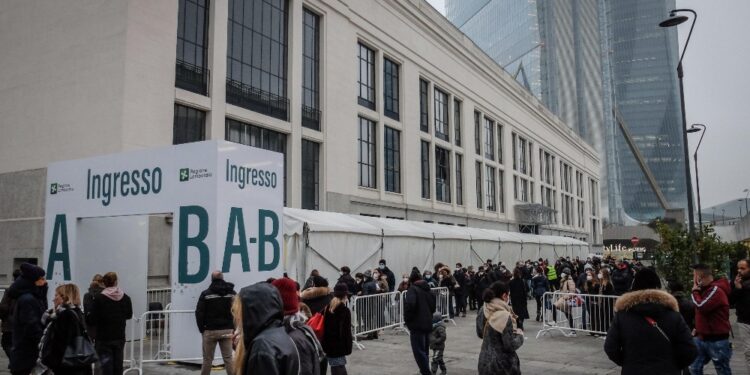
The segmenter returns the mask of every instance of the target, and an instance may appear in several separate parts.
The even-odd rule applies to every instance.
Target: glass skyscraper
[[[613,112],[617,110],[669,203],[671,208],[682,208],[686,205],[680,124],[679,97],[676,84],[677,43],[675,30],[658,28],[658,24],[675,5],[672,0],[446,0],[446,17],[563,121],[600,152],[602,163],[602,208],[608,211],[610,222],[620,224],[651,220],[665,213],[615,119]]]

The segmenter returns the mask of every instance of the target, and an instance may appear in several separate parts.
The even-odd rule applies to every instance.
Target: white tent
[[[438,261],[450,265],[460,262],[465,265],[478,265],[489,259],[511,265],[520,260],[544,258],[551,260],[560,256],[585,257],[589,252],[589,245],[582,241],[565,237],[536,235],[494,230],[371,217],[330,212],[284,208],[284,268],[290,277],[303,281],[311,270],[316,269],[323,275],[330,278],[338,273],[338,268],[345,265],[349,266],[354,274],[375,267],[379,259],[386,259],[389,267],[397,276],[410,271],[413,266],[429,270]]]

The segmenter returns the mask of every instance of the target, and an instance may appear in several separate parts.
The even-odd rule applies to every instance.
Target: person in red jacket
[[[698,355],[690,368],[691,375],[703,375],[703,366],[710,361],[714,361],[714,366],[718,375],[731,374],[730,361],[732,351],[729,341],[730,328],[729,315],[729,300],[730,286],[728,281],[724,278],[714,279],[711,268],[704,264],[698,264],[693,267],[694,271],[694,285],[692,291],[692,301],[696,308],[694,338],[698,351]]]

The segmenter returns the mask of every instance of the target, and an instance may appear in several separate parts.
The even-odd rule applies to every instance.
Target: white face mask
[[[407,278],[403,278],[403,282],[408,282],[409,279]]]
[[[603,278],[603,274],[600,273],[597,275],[599,279],[602,279]]]
[[[375,273],[371,276],[373,276],[373,278],[377,280],[379,278],[379,274]]]
[[[587,280],[593,280],[593,276],[589,275],[587,275]]]

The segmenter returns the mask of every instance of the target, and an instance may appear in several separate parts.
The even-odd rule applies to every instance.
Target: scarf
[[[508,303],[499,298],[495,298],[484,304],[484,312],[487,324],[497,331],[501,333],[505,330],[509,318],[511,319],[512,327],[515,332],[516,328],[516,317]]]

